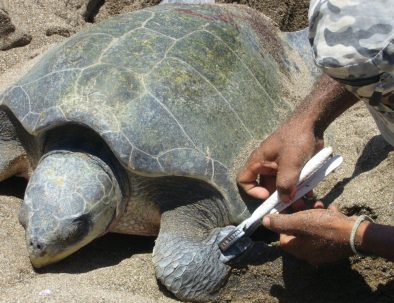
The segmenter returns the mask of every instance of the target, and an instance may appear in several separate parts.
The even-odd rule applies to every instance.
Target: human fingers
[[[334,248],[323,241],[317,241],[311,237],[303,236],[293,236],[284,234],[280,234],[280,247],[286,252],[301,260],[303,260],[310,264],[314,266],[319,266],[330,261],[332,259],[330,251]],[[335,254],[335,252],[332,253]]]
[[[280,247],[289,253],[292,253],[292,249],[295,242],[297,242],[297,240],[296,236],[284,234],[280,234],[279,243],[280,243]]]
[[[339,209],[337,205],[333,203],[329,205],[327,209],[335,211],[339,211]]]
[[[268,198],[270,194],[269,190],[265,187],[260,185],[257,180],[259,175],[261,179],[264,176],[271,176],[275,174],[277,166],[275,162],[260,161],[256,161],[249,164],[244,168],[240,172],[237,177],[237,182],[240,187],[249,195],[257,199],[262,199],[264,200]]]
[[[313,242],[309,239],[305,237],[296,236],[281,234],[280,237],[280,247],[287,253],[292,255],[297,258],[301,260],[307,261],[309,264],[314,259],[314,255],[319,255],[315,248]]]
[[[325,207],[322,201],[316,201],[313,206],[313,209],[324,209]]]
[[[274,175],[260,175],[259,178],[259,182],[260,186],[266,188],[270,193],[271,194],[276,191],[276,174]]]
[[[288,156],[280,158],[278,162],[278,170],[276,182],[276,186],[278,191],[279,196],[282,202],[288,203],[293,199],[296,193],[296,186],[298,182],[300,174],[304,161],[299,157],[293,157],[289,154]]]
[[[314,208],[316,201],[316,197],[312,189],[311,191],[310,191],[300,199],[296,201],[292,204],[292,208],[293,212],[297,212],[309,209]]]
[[[317,267],[324,264],[334,262],[350,256],[352,253],[346,246],[340,245],[336,245],[334,242],[326,241],[322,239],[315,239],[311,237],[305,236],[291,236],[284,234],[280,234],[280,247],[286,252],[301,260],[305,261],[312,265]]]
[[[304,218],[303,212],[293,214],[289,215],[283,214],[268,215],[263,218],[263,226],[272,231],[283,234],[292,235],[299,234],[302,230],[302,226],[304,222]]]
[[[304,202],[302,198],[292,203],[291,207],[288,207],[291,209],[291,213],[293,213],[301,211],[307,209],[307,205]]]
[[[254,187],[250,187],[249,189],[245,190],[246,193],[252,197],[256,199],[262,200],[266,200],[270,195],[269,191],[267,189],[256,184]]]

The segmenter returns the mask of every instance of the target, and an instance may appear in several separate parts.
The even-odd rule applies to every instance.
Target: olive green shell
[[[221,191],[229,203],[232,215],[237,221],[244,216],[245,206],[239,197],[235,184],[234,175],[229,175],[235,159],[248,142],[264,137],[278,125],[280,113],[289,106],[281,97],[281,85],[280,78],[295,68],[286,57],[280,34],[267,18],[246,7],[234,5],[161,5],[115,17],[88,28],[46,53],[39,63],[16,84],[0,96],[1,105],[14,115],[24,129],[34,137],[40,136],[50,129],[70,123],[83,125],[95,131],[106,142],[120,162],[132,172],[149,176],[185,176],[207,181]]]

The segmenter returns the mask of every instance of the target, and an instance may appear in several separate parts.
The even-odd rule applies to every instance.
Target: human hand
[[[271,193],[277,188],[281,201],[288,202],[293,199],[301,170],[306,161],[309,159],[323,147],[323,140],[316,137],[311,126],[301,119],[294,119],[285,124],[265,140],[255,149],[242,169],[237,176],[237,182],[242,189],[248,194],[255,198],[264,200],[268,198]]]
[[[348,217],[331,207],[331,209],[315,209],[303,211],[288,215],[281,214],[265,216],[263,220],[263,225],[267,228],[275,232],[280,233],[280,245],[283,250],[299,259],[304,260],[313,265],[317,265],[334,262],[353,255],[349,242],[351,231],[356,218]]]

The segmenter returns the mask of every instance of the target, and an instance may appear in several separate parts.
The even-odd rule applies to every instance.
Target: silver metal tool
[[[255,231],[257,227],[261,225],[262,220],[265,215],[270,214],[277,213],[283,210],[312,190],[322,180],[339,166],[343,162],[343,158],[340,156],[332,156],[332,147],[326,147],[319,152],[306,163],[301,172],[297,188],[296,195],[292,201],[288,203],[281,202],[277,192],[275,192],[254,211],[252,215],[241,223],[219,242],[219,246],[222,252],[224,260],[227,262],[241,254],[251,246],[251,240],[246,238]]]

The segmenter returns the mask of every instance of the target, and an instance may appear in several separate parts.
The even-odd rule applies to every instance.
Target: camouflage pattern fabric
[[[393,146],[394,146],[394,113],[392,109],[388,108],[386,109],[387,111],[381,111],[375,106],[370,106],[367,102],[367,107],[375,121],[380,131],[383,138],[389,143]]]
[[[394,9],[393,0],[381,0],[377,1],[365,0],[311,0],[309,11],[309,36],[312,47],[316,65],[333,78],[344,84],[346,88],[369,103],[368,107],[378,126],[384,138],[394,146],[394,101],[381,102],[383,95],[394,92]]]

